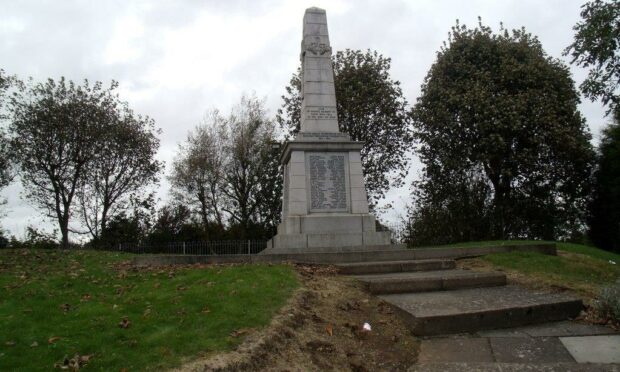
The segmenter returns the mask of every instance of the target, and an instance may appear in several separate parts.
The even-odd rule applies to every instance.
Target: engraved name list
[[[310,211],[347,211],[347,200],[345,166],[345,154],[335,154],[323,153],[321,154],[308,154],[308,164],[310,172],[310,183],[309,188],[311,202]]]

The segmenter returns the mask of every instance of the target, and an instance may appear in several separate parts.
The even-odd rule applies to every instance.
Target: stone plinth
[[[348,134],[339,132],[336,100],[328,32],[325,10],[310,7],[305,13],[301,56],[302,66],[302,97],[300,123],[300,131],[294,141],[287,142],[283,149],[281,161],[284,168],[283,211],[282,220],[276,236],[269,241],[265,253],[277,253],[369,250],[390,246],[390,232],[376,232],[375,219],[369,212],[367,196],[364,183],[360,153],[364,143],[352,141]]]

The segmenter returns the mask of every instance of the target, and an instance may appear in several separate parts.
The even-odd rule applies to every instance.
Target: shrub
[[[600,316],[605,319],[609,319],[616,323],[620,323],[620,279],[613,284],[603,288],[600,293],[599,297],[595,303],[595,307]]]

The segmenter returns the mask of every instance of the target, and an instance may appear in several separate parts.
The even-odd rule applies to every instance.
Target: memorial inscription
[[[310,206],[310,211],[347,211],[347,195],[345,166],[346,166],[345,154],[331,153],[308,153],[309,180]]]
[[[306,119],[313,120],[336,120],[337,118],[336,109],[331,107],[308,107],[306,110]]]

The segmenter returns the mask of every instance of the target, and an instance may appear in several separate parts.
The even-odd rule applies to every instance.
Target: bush
[[[595,303],[595,307],[598,313],[602,318],[611,320],[616,323],[620,323],[620,279],[615,284],[605,287],[601,290],[599,297]]]

